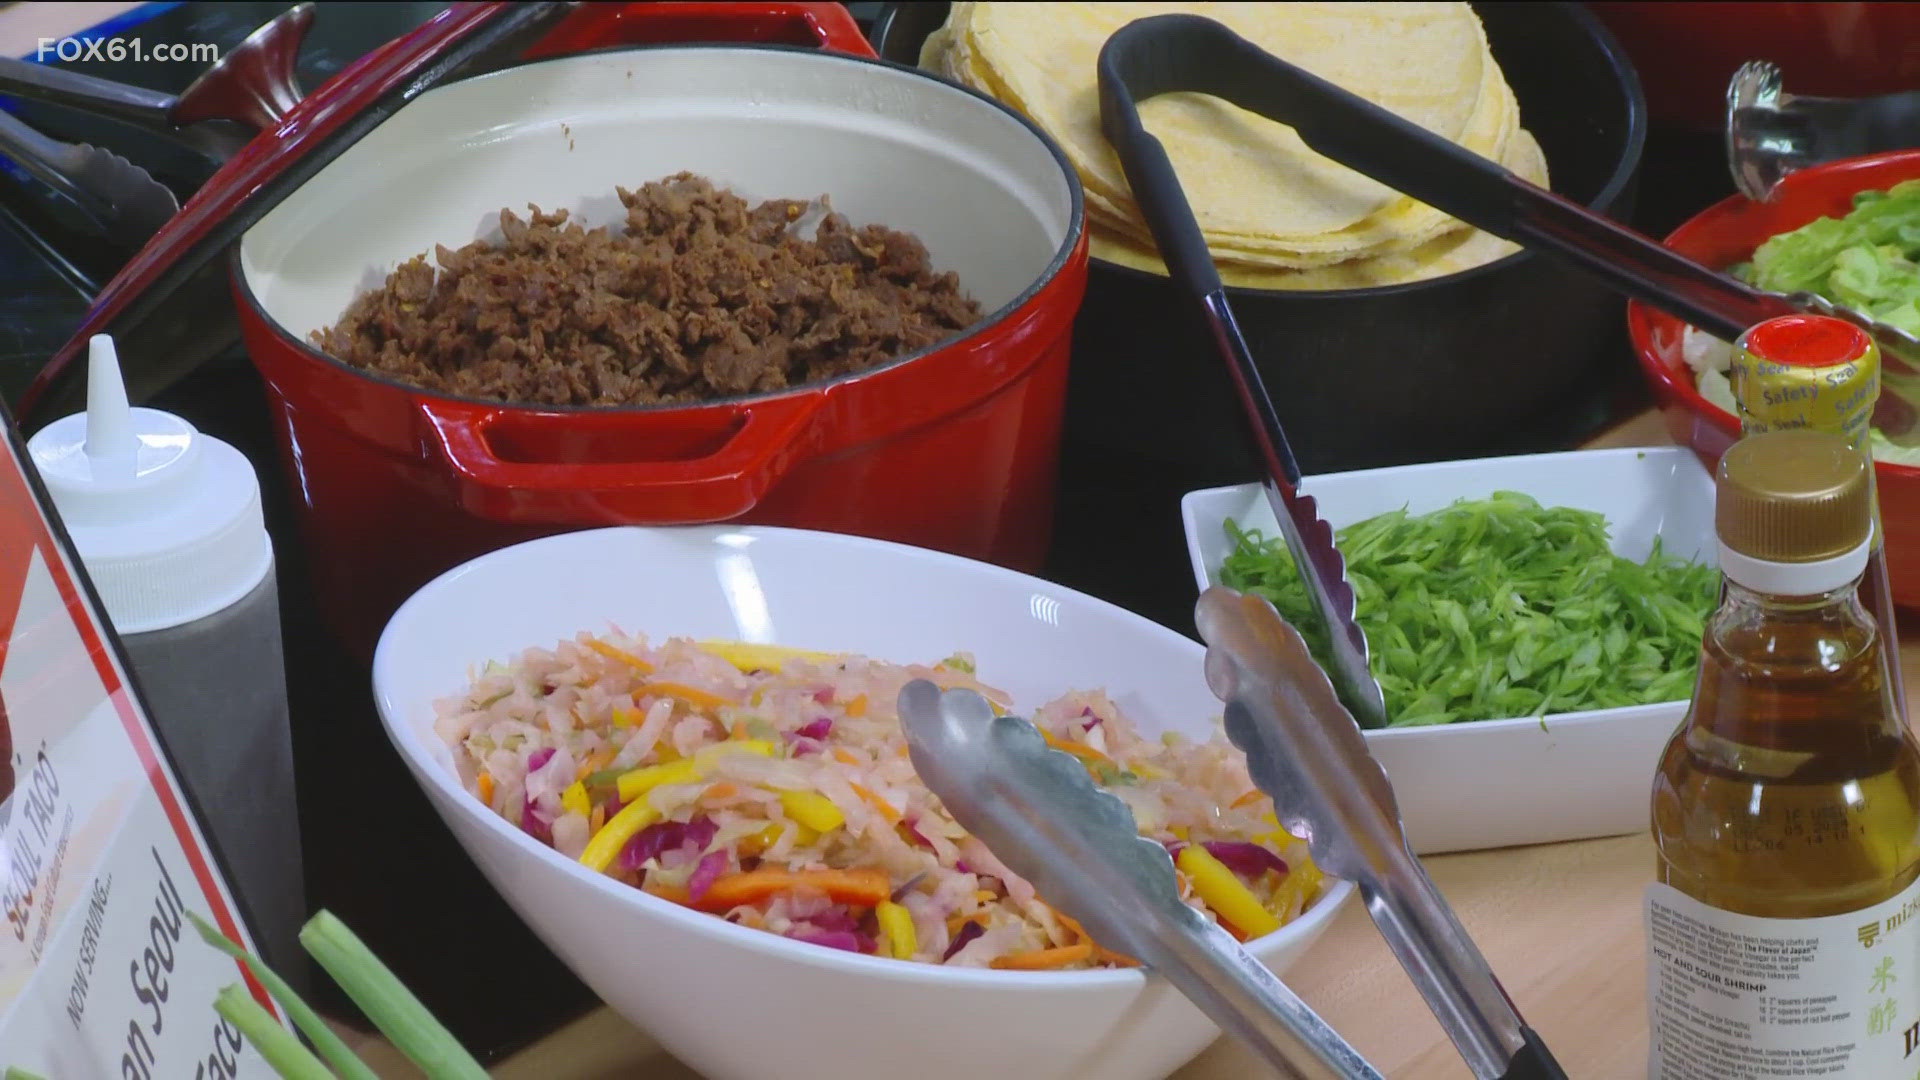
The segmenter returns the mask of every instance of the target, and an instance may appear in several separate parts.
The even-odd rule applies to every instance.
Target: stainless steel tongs
[[[1174,985],[1214,1021],[1253,1050],[1279,1075],[1317,1080],[1380,1080],[1377,1071],[1229,935],[1179,898],[1172,860],[1163,846],[1140,835],[1131,810],[1115,796],[1096,788],[1080,760],[1046,745],[1038,731],[1023,718],[996,715],[984,696],[965,690],[942,691],[932,682],[917,679],[900,692],[899,713],[916,772],[958,822],[981,840],[1007,867],[1032,883],[1046,899],[1084,925],[1104,945],[1135,957]]]
[[[1306,841],[1319,868],[1357,885],[1371,918],[1477,1078],[1541,1080],[1566,1076],[1538,1037],[1525,1023],[1468,934],[1408,846],[1391,785],[1302,638],[1265,599],[1215,587],[1201,596],[1195,618],[1207,644],[1206,673],[1210,688],[1226,703],[1225,723],[1229,739],[1245,753],[1253,782],[1273,799],[1281,826]]]

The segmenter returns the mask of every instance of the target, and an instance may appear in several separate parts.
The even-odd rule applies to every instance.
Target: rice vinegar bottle
[[[1879,629],[1857,594],[1873,543],[1870,465],[1846,440],[1828,433],[1799,429],[1748,436],[1726,452],[1718,469],[1716,523],[1726,596],[1706,624],[1696,690],[1688,713],[1663,754],[1651,799],[1658,876],[1644,897],[1649,959],[1650,1079],[1729,1080],[1748,1077],[1843,1077],[1852,1080],[1913,1080],[1920,1072],[1920,750],[1894,706]]]

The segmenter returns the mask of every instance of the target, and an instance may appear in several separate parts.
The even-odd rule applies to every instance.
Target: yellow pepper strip
[[[622,662],[631,666],[642,673],[649,673],[654,670],[654,666],[640,658],[596,638],[590,638],[586,643],[588,648],[608,658]]]
[[[1132,765],[1128,768],[1140,779],[1145,780],[1165,779],[1168,774],[1153,766],[1143,762]]]
[[[1108,757],[1090,746],[1061,739],[1049,732],[1042,730],[1041,734],[1048,745],[1052,747],[1088,761],[1108,762]]]
[[[663,681],[643,684],[632,693],[635,699],[647,696],[664,696],[673,698],[695,709],[715,709],[732,703],[727,699],[703,690],[683,684]]]
[[[635,710],[617,706],[612,709],[611,722],[615,728],[626,728],[635,726],[637,722]]]
[[[623,774],[616,780],[619,796],[623,802],[631,802],[653,789],[667,784],[690,783],[698,780],[716,759],[731,753],[751,753],[763,756],[774,756],[773,744],[763,740],[737,740],[705,747],[690,758],[684,758],[633,770]]]
[[[831,832],[845,823],[845,815],[831,800],[815,792],[792,790],[780,790],[779,797],[782,805],[788,815],[797,823],[821,833]]]
[[[495,788],[495,783],[490,773],[482,772],[477,779],[477,790],[478,796],[483,803],[491,806]]]
[[[579,814],[583,817],[588,816],[591,810],[591,805],[583,782],[576,781],[564,790],[561,795],[561,804],[566,811]]]
[[[834,660],[831,654],[773,645],[725,641],[703,641],[698,643],[701,648],[726,660],[744,673],[760,670],[780,671],[788,660],[801,659],[817,662]]]
[[[616,781],[619,796],[623,803],[631,803],[653,789],[666,784],[689,783],[699,779],[702,765],[694,759],[682,759],[664,764],[639,768],[623,774]]]
[[[705,747],[695,753],[694,759],[704,764],[710,764],[722,756],[734,753],[750,753],[765,757],[775,756],[776,750],[774,744],[766,740],[746,739],[735,739]]]
[[[883,936],[883,946],[889,955],[897,959],[911,959],[917,951],[917,934],[910,912],[902,905],[888,900],[876,905],[875,912],[877,922]]]
[[[770,823],[763,828],[740,838],[736,845],[736,851],[743,857],[759,855],[779,840],[783,827],[777,823]]]
[[[1313,862],[1303,859],[1291,866],[1287,875],[1274,890],[1273,907],[1282,910],[1301,910],[1317,893],[1324,877]]]
[[[786,826],[779,823],[770,823],[763,828],[740,839],[736,845],[736,851],[743,857],[756,857],[778,842]],[[806,826],[795,823],[792,827],[795,831],[795,845],[804,848],[818,840],[819,834]]]
[[[1176,860],[1179,869],[1187,875],[1197,895],[1221,918],[1250,939],[1268,934],[1280,928],[1281,923],[1235,875],[1232,871],[1198,844],[1189,844],[1181,849]]]
[[[579,857],[581,863],[598,872],[604,872],[632,837],[659,818],[659,813],[642,800],[627,804],[592,837]]]

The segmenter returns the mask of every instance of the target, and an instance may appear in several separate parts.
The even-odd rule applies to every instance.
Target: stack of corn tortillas
[[[996,97],[1030,117],[1060,143],[1083,179],[1095,258],[1165,274],[1116,156],[1100,131],[1096,68],[1098,52],[1112,33],[1138,18],[1178,11],[1218,20],[1255,44],[1546,187],[1545,155],[1519,121],[1518,103],[1491,54],[1480,22],[1467,3],[954,3],[948,22],[925,42],[921,66]],[[1437,277],[1490,262],[1519,249],[1312,152],[1292,129],[1208,96],[1176,92],[1142,103],[1143,123],[1164,143],[1223,278],[1230,286],[1316,290],[1380,286]]]

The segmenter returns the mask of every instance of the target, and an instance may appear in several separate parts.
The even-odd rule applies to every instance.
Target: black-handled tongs
[[[1162,144],[1143,128],[1135,102],[1164,92],[1205,92],[1291,124],[1303,99],[1325,106],[1323,89],[1344,93],[1317,79],[1303,92],[1298,79],[1313,77],[1272,57],[1211,20],[1193,16],[1159,16],[1132,23],[1110,38],[1098,61],[1102,123],[1169,271],[1191,301],[1234,380],[1267,471],[1265,491],[1333,642],[1332,684],[1316,680],[1300,639],[1268,607],[1240,608],[1217,596],[1200,608],[1202,631],[1209,641],[1208,676],[1216,691],[1229,700],[1229,727],[1252,764],[1315,748],[1325,777],[1379,774],[1353,721],[1379,727],[1387,721],[1378,683],[1371,674],[1342,559],[1311,497],[1300,491],[1301,473],[1233,314],[1206,243]],[[1312,777],[1260,769],[1254,775],[1295,834],[1315,832],[1314,854],[1328,870],[1359,885],[1372,918],[1473,1072],[1485,1080],[1564,1080],[1565,1074],[1522,1018],[1405,843],[1383,773],[1372,798],[1344,798]],[[1356,161],[1325,149],[1320,138],[1343,138],[1336,119],[1301,133],[1311,147],[1358,169]],[[1473,168],[1456,159],[1473,157],[1352,95],[1346,97],[1449,149],[1447,168]],[[1382,140],[1378,130],[1356,122],[1363,147]],[[1482,187],[1508,174],[1487,162],[1493,172]],[[1395,177],[1360,168],[1391,185]],[[1345,706],[1326,691],[1337,685]]]
[[[1103,50],[1099,67],[1104,133],[1116,145],[1141,129],[1136,113],[1118,95],[1142,99],[1174,90],[1209,94],[1293,128],[1312,150],[1484,231],[1564,259],[1612,288],[1730,342],[1754,324],[1779,316],[1808,311],[1845,319],[1871,334],[1886,353],[1887,390],[1920,404],[1920,383],[1902,377],[1920,366],[1920,337],[1808,292],[1784,294],[1760,290],[1709,268],[1633,230],[1514,175],[1510,171],[1340,87],[1272,55],[1217,22],[1200,16],[1166,15],[1137,20],[1114,34]],[[1205,258],[1206,250],[1197,231],[1189,253]],[[1161,244],[1170,267],[1174,256]]]

